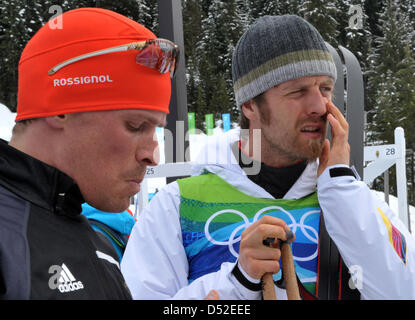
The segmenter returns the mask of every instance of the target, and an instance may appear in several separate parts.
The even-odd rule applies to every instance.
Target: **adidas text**
[[[66,78],[54,79],[53,82],[54,87],[70,86],[75,85],[84,85],[88,84],[101,83],[112,82],[114,81],[110,79],[109,75],[90,75],[92,76],[87,76],[70,78]]]
[[[58,289],[61,293],[70,292],[82,289],[84,288],[82,282],[80,281],[76,282],[72,282],[74,283],[68,282],[69,283],[60,284],[58,287]]]
[[[77,281],[66,265],[62,263],[62,266],[56,265],[51,265],[48,271],[51,274],[53,274],[49,279],[48,285],[51,290],[58,290],[62,293],[71,292],[78,290],[80,290],[84,288],[82,281]]]

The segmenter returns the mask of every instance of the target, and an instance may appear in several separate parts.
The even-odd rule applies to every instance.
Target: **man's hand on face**
[[[280,244],[278,239],[287,240],[286,231],[291,230],[283,220],[270,216],[266,215],[252,224],[242,233],[239,254],[239,264],[248,275],[255,279],[260,279],[266,273],[277,273],[280,269],[279,260],[281,256]],[[275,241],[268,246],[262,242],[268,238],[275,238]]]
[[[325,169],[330,166],[337,164],[344,164],[349,165],[350,157],[350,146],[348,142],[348,138],[349,126],[346,120],[338,108],[330,101],[326,104],[327,108],[327,119],[331,125],[332,143],[331,147],[328,139],[325,140],[320,158],[318,172],[319,177]]]

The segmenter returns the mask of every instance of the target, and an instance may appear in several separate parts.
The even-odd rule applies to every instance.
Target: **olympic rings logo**
[[[299,228],[305,237],[313,243],[318,244],[318,238],[319,238],[317,230],[311,226],[305,224],[306,219],[313,214],[320,213],[320,210],[311,210],[303,214],[298,224],[292,214],[281,207],[277,206],[269,206],[258,211],[254,217],[252,223],[249,220],[242,212],[232,209],[225,209],[217,212],[210,216],[205,225],[204,231],[207,239],[213,244],[223,246],[228,246],[229,250],[234,257],[238,258],[238,254],[234,248],[234,244],[239,242],[241,240],[241,236],[235,237],[238,232],[248,227],[260,218],[262,214],[270,210],[279,210],[285,214],[286,214],[291,223],[288,225],[295,234]],[[234,229],[230,235],[228,241],[218,241],[213,238],[209,231],[210,224],[218,215],[229,213],[235,214],[241,217],[244,223]],[[315,252],[307,257],[298,257],[293,255],[294,260],[299,261],[309,261],[317,257],[318,253],[318,246]]]

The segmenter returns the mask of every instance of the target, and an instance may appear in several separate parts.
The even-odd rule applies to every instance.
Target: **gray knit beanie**
[[[336,68],[332,57],[322,37],[316,29],[308,22],[296,15],[285,15],[281,16],[265,16],[260,18],[242,35],[237,44],[233,55],[232,66],[233,83],[236,101],[239,108],[244,103],[271,88],[281,83],[302,77],[326,75],[332,77],[335,81],[337,77]]]

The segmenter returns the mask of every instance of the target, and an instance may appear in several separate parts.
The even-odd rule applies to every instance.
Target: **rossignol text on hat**
[[[64,86],[69,85],[67,86],[76,85],[84,85],[98,83],[113,82],[113,80],[111,80],[109,75],[93,75],[91,76],[84,76],[71,78],[66,78],[54,79],[53,83],[54,87]]]
[[[152,32],[140,24],[113,11],[97,8],[81,8],[62,13],[63,28],[50,29],[48,22],[34,35],[23,50],[19,63],[19,78],[17,112],[16,121],[33,118],[57,115],[66,113],[121,109],[148,109],[168,113],[171,90],[171,82],[169,73],[163,74],[154,69],[138,64],[136,60],[137,50],[114,52],[77,61],[68,65],[52,74],[47,73],[51,68],[69,59],[89,53],[113,47],[157,38]]]

